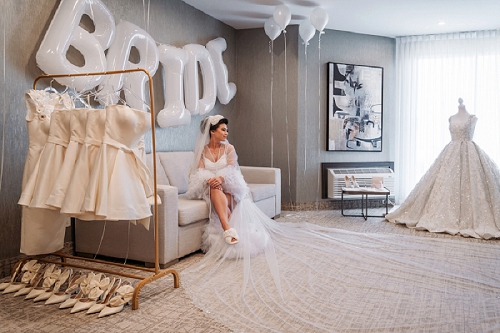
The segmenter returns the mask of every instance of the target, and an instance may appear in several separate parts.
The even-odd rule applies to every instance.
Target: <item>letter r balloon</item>
[[[142,68],[148,71],[152,77],[155,74],[158,67],[159,56],[155,41],[147,32],[135,25],[126,21],[122,21],[116,27],[116,35],[113,43],[109,49],[107,55],[107,69],[111,71],[116,70]],[[141,110],[145,110],[147,98],[146,93],[146,83],[148,79],[147,75],[142,72],[129,73],[106,76],[100,86],[100,100],[106,104],[118,102],[119,90],[125,87],[124,91],[128,104],[132,107]],[[133,63],[129,60],[131,51],[134,46],[138,50],[140,59],[137,64]]]

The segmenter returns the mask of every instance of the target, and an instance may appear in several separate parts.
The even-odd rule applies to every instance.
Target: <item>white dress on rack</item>
[[[90,109],[84,108],[80,108],[71,110],[70,121],[70,140],[65,153],[64,160],[59,173],[46,204],[49,206],[60,209],[64,201],[76,161],[77,157],[84,142],[85,136],[85,127],[88,113]]]
[[[29,146],[24,169],[22,185],[22,190],[24,190],[29,177],[33,172],[49,136],[50,124],[51,115],[55,108],[62,108],[71,109],[73,106],[71,99],[67,94],[52,93],[41,90],[29,90],[26,94],[26,101],[27,111],[26,118],[29,141]],[[22,206],[21,233],[21,241],[20,252],[29,255],[34,255],[54,252],[63,248],[65,227],[69,219],[65,216],[60,215],[58,211]]]
[[[77,158],[61,210],[61,213],[75,217],[84,220],[95,220],[100,219],[92,212],[81,213],[81,208],[83,204],[86,191],[89,181],[102,141],[104,134],[104,130],[106,115],[106,109],[90,109],[87,113],[85,128],[85,136],[84,141]]]
[[[109,220],[125,220],[138,221],[148,229],[151,215],[151,206],[154,202],[153,179],[150,172],[142,158],[141,153],[136,147],[142,137],[151,127],[151,117],[149,113],[133,109],[123,105],[111,105],[106,107],[106,118],[103,138],[89,181],[82,207],[82,212],[92,212]]]
[[[207,315],[235,332],[326,332],[454,332],[458,331],[477,332],[500,326],[500,304],[497,299],[500,286],[500,246],[492,244],[391,234],[371,234],[351,232],[307,223],[279,223],[265,216],[248,197],[248,191],[236,162],[236,154],[227,149],[224,157],[218,160],[204,156],[202,166],[191,174],[188,193],[191,198],[208,198],[209,189],[206,180],[216,175],[224,177],[223,188],[225,193],[231,193],[236,204],[229,219],[230,226],[236,229],[240,237],[239,244],[227,245],[222,238],[222,228],[212,216],[203,236],[204,258],[181,272],[182,285],[195,304]],[[456,320],[455,313],[465,316],[466,320]]]
[[[466,122],[454,122],[450,120],[449,128],[452,140],[443,150],[400,207],[386,216],[387,220],[396,223],[403,224],[409,227],[432,232],[445,232],[453,235],[458,234],[467,237],[483,238],[487,239],[500,237],[500,170],[493,160],[472,140],[477,119],[475,115],[470,115]]]
[[[70,123],[71,111],[59,108],[52,111],[50,125],[49,136],[38,161],[28,180],[19,200],[19,204],[35,208],[56,209],[53,207],[47,206],[46,202],[59,175],[64,161],[66,151],[70,138]]]

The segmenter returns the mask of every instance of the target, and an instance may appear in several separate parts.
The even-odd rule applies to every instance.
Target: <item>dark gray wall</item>
[[[36,66],[35,55],[59,4],[58,0],[2,0],[0,4],[0,29],[5,32],[5,53],[0,56],[0,153],[0,168],[2,175],[0,193],[0,259],[11,258],[19,255],[21,210],[17,203],[21,190],[21,182],[28,141],[25,122],[24,92],[32,87],[34,78],[43,73]],[[234,29],[178,0],[156,0],[146,1],[143,8],[143,0],[102,0],[113,15],[116,23],[125,20],[133,23],[150,33],[157,43],[168,44],[178,47],[191,43],[204,45],[213,38],[222,37],[226,39],[228,47],[222,56],[228,68],[230,82],[236,80],[236,33]],[[158,151],[181,150],[192,150],[199,124],[203,116],[193,116],[190,126],[174,129],[157,129],[156,142]],[[153,79],[155,92],[155,109],[156,113],[164,107],[161,66]],[[228,114],[235,106],[237,97],[227,105],[217,104],[211,114]],[[4,33],[0,33],[0,52],[3,53]],[[148,21],[148,2],[150,4]]]

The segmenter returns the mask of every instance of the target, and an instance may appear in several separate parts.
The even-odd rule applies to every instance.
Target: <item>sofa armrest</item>
[[[168,185],[157,185],[157,193],[160,198],[162,203],[158,205],[158,231],[157,229],[159,240],[159,254],[162,262],[167,263],[178,258],[178,209],[178,188]]]
[[[276,206],[275,211],[278,216],[281,212],[281,170],[278,168],[265,167],[245,166],[240,166],[241,173],[243,174],[244,178],[247,183],[256,184],[276,184],[276,201],[275,199]]]

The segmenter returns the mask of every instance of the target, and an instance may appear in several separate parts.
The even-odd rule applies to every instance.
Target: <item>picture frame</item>
[[[383,67],[328,62],[328,84],[327,141],[326,147],[328,151],[351,151],[382,152],[383,106]]]

